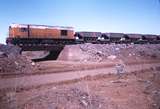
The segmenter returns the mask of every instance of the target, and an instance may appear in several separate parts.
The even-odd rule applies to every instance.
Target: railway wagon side
[[[102,34],[100,33],[102,32],[90,32],[83,31],[79,32],[76,32],[75,36],[79,38],[77,39],[82,39],[84,42],[89,43],[95,43],[97,40],[99,36],[100,38]]]

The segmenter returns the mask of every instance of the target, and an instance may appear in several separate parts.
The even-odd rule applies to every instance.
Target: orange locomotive
[[[12,24],[9,28],[9,37],[16,38],[62,38],[73,39],[74,37],[74,32],[72,27],[66,27],[54,26],[38,25],[33,25],[17,24]]]
[[[19,43],[25,44],[23,43],[36,43],[38,40],[38,43],[42,43],[46,42],[45,40],[53,40],[51,41],[50,42],[54,43],[55,41],[53,41],[55,39],[57,41],[64,40],[62,41],[68,40],[66,41],[70,40],[71,41],[75,39],[74,35],[74,31],[73,27],[54,26],[38,25],[34,25],[18,24],[11,24],[9,27],[9,37],[7,39],[8,44],[9,42],[14,43],[14,42],[17,43],[21,44]],[[27,39],[27,42],[26,41]]]

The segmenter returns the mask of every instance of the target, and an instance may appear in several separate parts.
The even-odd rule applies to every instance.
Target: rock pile
[[[61,60],[78,61],[104,61],[110,59],[110,60],[119,59],[124,60],[122,59],[131,58],[146,59],[150,58],[154,59],[156,58],[160,59],[160,55],[159,57],[160,51],[160,45],[158,44],[146,44],[142,45],[138,44],[102,44],[78,44],[80,45],[75,45],[69,46],[71,45],[66,46],[62,52],[61,53],[58,59]]]
[[[1,43],[0,48],[0,74],[13,73],[25,73],[30,72],[32,68],[31,61],[25,57],[20,55],[20,52],[22,50],[18,47],[11,45],[2,45]]]

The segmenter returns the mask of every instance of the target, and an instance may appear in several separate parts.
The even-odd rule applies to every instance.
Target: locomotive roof
[[[41,25],[28,24],[11,24],[10,27],[13,28],[18,28],[16,27],[21,28],[27,28],[28,26],[28,25],[31,27],[29,28],[33,28],[46,29],[59,29],[63,30],[64,29],[69,30],[73,30],[74,28],[73,27],[59,26],[55,26]]]

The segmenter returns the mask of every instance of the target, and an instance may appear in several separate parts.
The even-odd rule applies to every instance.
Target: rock
[[[106,58],[113,60],[117,58],[116,57],[115,55],[111,55]]]
[[[116,51],[117,49],[117,51],[121,49],[119,48],[115,48]]]
[[[84,100],[80,100],[83,106],[84,105],[86,108],[88,105],[88,103]]]
[[[119,80],[121,78],[123,73],[125,73],[125,66],[122,64],[116,64],[115,68],[116,70],[116,75],[117,73]]]
[[[34,66],[35,66],[35,62],[32,62],[31,65]]]
[[[129,52],[129,56],[132,56],[131,52],[130,54]]]
[[[19,64],[16,60],[14,63],[18,66]]]
[[[7,53],[6,55],[5,53],[0,51],[0,58],[2,58],[7,57]]]

